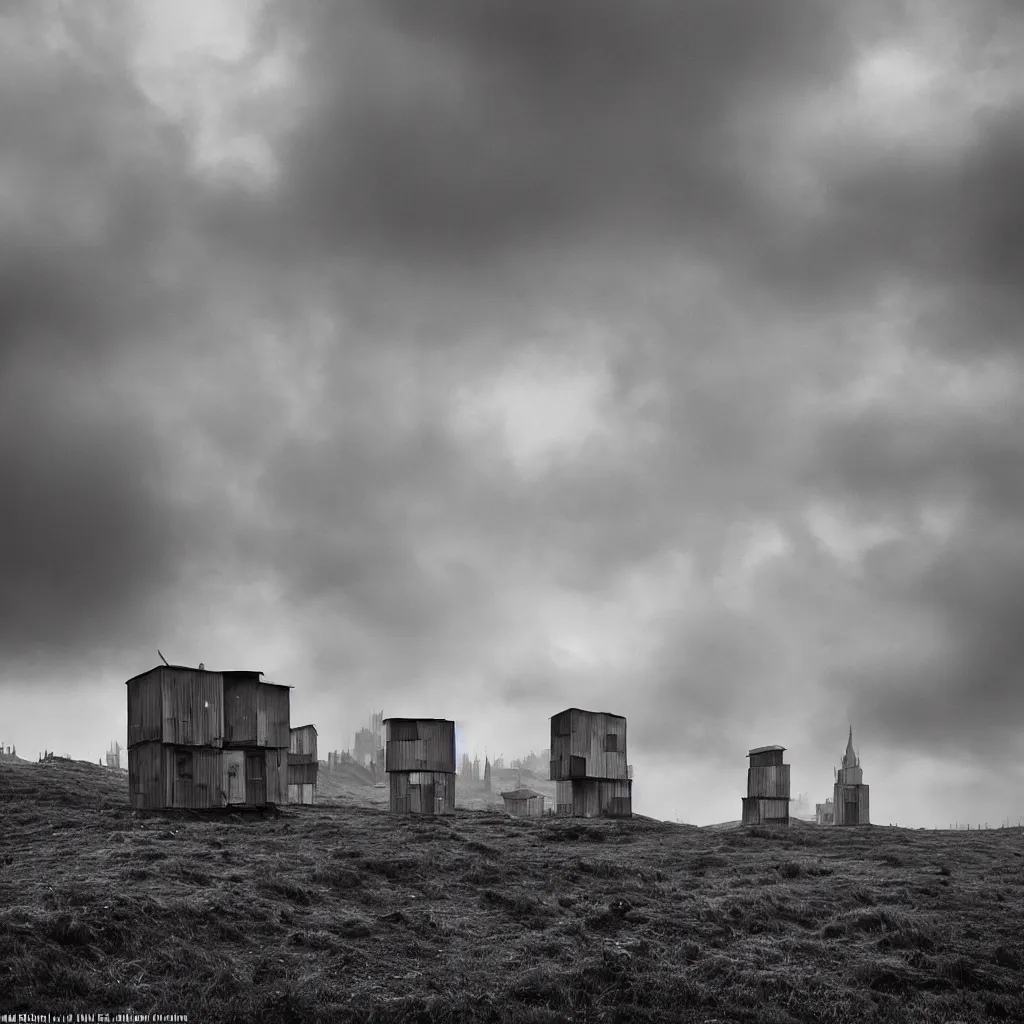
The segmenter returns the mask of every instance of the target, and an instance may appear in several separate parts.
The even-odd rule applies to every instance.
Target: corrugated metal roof
[[[549,720],[571,711],[578,711],[585,714],[598,715],[605,715],[608,717],[624,719],[627,717],[621,715],[609,712],[602,712],[584,709],[576,707],[570,707],[572,708],[567,708],[553,716],[549,716]]]
[[[748,756],[771,751],[783,751],[787,748],[779,745],[769,745],[751,749],[748,752]]]
[[[513,791],[503,792],[499,795],[504,799],[517,800],[521,800],[533,798],[542,797],[543,795],[532,790],[528,789],[519,789]]]
[[[314,732],[317,732],[315,725],[307,724],[308,725],[290,727],[292,732],[304,729],[313,729]]]

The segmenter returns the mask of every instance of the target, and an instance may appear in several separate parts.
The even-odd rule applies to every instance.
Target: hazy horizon
[[[316,723],[322,751],[347,746],[370,712],[455,718],[468,744],[510,756],[549,746],[548,716],[570,705],[626,715],[636,813],[699,824],[739,818],[749,747],[784,744],[794,793],[825,801],[852,722],[876,824],[996,823],[1024,815],[1024,124],[1024,13],[1008,0],[936,3],[542,0],[196,0],[128,5],[100,0],[81,10],[43,0],[6,6],[0,26],[0,739],[32,760],[45,748],[94,762],[125,731],[125,680],[159,661],[259,670],[292,687],[292,724]]]

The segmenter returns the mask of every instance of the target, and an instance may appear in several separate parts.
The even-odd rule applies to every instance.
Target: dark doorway
[[[245,753],[245,789],[246,803],[255,806],[265,805],[267,801],[267,786],[265,772],[264,753],[260,751],[255,753]]]
[[[421,806],[421,813],[431,815],[436,812],[435,803],[435,783],[425,783],[420,786]]]

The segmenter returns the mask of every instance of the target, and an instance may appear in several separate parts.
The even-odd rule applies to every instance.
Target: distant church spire
[[[844,757],[843,766],[848,768],[857,766],[857,761],[852,742],[852,723],[849,732],[848,743]]]

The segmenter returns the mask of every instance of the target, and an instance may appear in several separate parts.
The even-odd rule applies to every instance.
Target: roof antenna
[[[169,666],[170,668],[169,663],[165,657],[162,654],[159,649],[158,649],[157,653],[163,662],[165,666]]]

